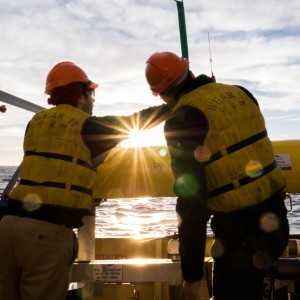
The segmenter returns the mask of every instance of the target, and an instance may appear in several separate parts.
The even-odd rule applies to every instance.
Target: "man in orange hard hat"
[[[55,65],[47,75],[45,93],[50,96],[47,102],[55,107],[37,112],[28,124],[24,140],[24,156],[21,166],[20,181],[9,196],[6,214],[0,222],[0,300],[64,300],[68,290],[69,278],[71,266],[77,255],[77,241],[72,229],[81,227],[83,215],[94,215],[94,203],[92,197],[97,167],[104,161],[110,150],[122,141],[127,138],[123,133],[134,124],[146,127],[154,126],[161,122],[169,109],[166,105],[149,108],[129,116],[114,116],[96,117],[92,116],[94,101],[95,90],[99,85],[92,82],[85,72],[78,66],[71,62],[62,62]]]
[[[146,78],[154,95],[158,95],[172,108],[172,113],[165,123],[164,131],[171,158],[171,165],[175,178],[174,191],[178,197],[176,208],[179,222],[178,226],[183,284],[183,289],[188,299],[196,300],[200,299],[199,293],[200,281],[203,276],[203,267],[206,239],[206,227],[210,217],[215,240],[211,250],[214,261],[213,288],[214,300],[263,300],[263,282],[266,271],[271,265],[284,251],[288,243],[289,227],[282,191],[285,186],[285,178],[275,162],[272,145],[268,137],[263,116],[260,111],[257,100],[248,90],[240,86],[217,83],[211,78],[205,75],[195,77],[189,69],[189,61],[170,52],[155,53],[148,58],[146,65]]]

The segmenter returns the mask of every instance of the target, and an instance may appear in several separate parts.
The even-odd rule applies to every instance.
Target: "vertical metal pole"
[[[95,258],[95,218],[96,220],[95,216],[85,216],[84,215],[83,220],[84,225],[78,229],[78,240],[79,246],[78,259],[79,261],[94,260]]]
[[[93,216],[84,216],[83,221],[84,225],[78,229],[78,240],[79,248],[77,260],[80,261],[88,261],[95,260],[95,225],[96,219],[95,215]],[[95,287],[94,282],[87,282],[81,289],[81,299],[90,299],[94,295],[96,286]]]
[[[10,193],[16,184],[19,178],[20,174],[20,166],[18,166],[18,167],[13,175],[5,188],[2,193],[0,197],[0,200],[5,200],[6,196]]]
[[[189,59],[188,47],[187,36],[186,27],[185,16],[183,0],[182,1],[176,0],[175,0],[177,5],[178,17],[179,25],[180,37],[181,45],[182,57]]]

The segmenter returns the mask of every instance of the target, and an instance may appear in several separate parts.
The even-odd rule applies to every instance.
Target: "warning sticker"
[[[120,265],[111,265],[95,264],[93,267],[93,277],[94,281],[117,282],[122,282],[122,266]]]
[[[281,169],[282,170],[292,170],[291,159],[290,154],[275,154],[275,159],[277,164]]]

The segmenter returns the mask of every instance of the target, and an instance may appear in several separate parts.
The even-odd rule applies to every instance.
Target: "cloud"
[[[152,96],[146,83],[144,72],[146,59],[155,51],[171,51],[181,54],[177,9],[175,1],[147,0],[52,0],[36,1],[14,0],[7,2],[0,0],[1,7],[0,16],[1,36],[0,89],[4,91],[43,106],[47,106],[47,96],[43,94],[46,76],[55,63],[62,61],[74,61],[84,69],[92,79],[101,85],[96,93],[96,103],[94,111],[96,115],[115,114],[127,115],[143,108],[161,103],[160,99]],[[208,32],[210,36],[212,67],[217,80],[226,83],[244,85],[258,98],[262,112],[268,116],[276,113],[284,115],[293,110],[300,111],[300,91],[298,81],[300,77],[300,54],[299,49],[300,37],[299,0],[292,0],[287,2],[278,0],[254,1],[243,0],[237,1],[229,0],[211,1],[185,0],[185,13],[191,68],[195,74],[205,73],[209,75],[211,70],[208,37]],[[8,107],[6,114],[1,114],[1,125],[5,122],[5,127],[1,126],[1,135],[10,136],[14,130],[23,134],[26,125],[32,114]],[[300,137],[297,132],[286,130],[296,138]],[[269,124],[274,128],[278,129],[274,120]]]

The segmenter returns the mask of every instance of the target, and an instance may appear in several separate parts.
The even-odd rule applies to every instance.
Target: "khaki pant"
[[[72,264],[74,257],[74,243],[73,230],[65,227],[38,220],[9,215],[4,217],[0,223],[0,300],[64,300],[67,294],[70,275]]]

